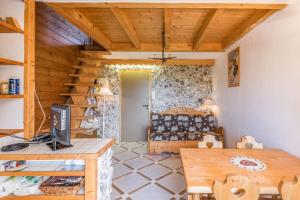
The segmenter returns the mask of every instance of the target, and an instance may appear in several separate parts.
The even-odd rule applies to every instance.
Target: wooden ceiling
[[[174,4],[142,3],[47,3],[56,11],[87,34],[106,49],[110,51],[161,51],[162,45],[162,31],[164,25],[166,50],[171,52],[182,51],[218,52],[223,50],[242,37],[260,23],[277,11],[282,9],[287,5],[281,4],[202,4],[192,3]]]

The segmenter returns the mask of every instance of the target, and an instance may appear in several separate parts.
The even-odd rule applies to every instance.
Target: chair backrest
[[[281,181],[279,188],[281,195],[283,200],[293,200],[300,199],[300,176],[296,176],[293,181],[286,181],[288,182]]]
[[[258,200],[259,196],[259,188],[258,184],[251,182],[251,181],[247,176],[237,175],[228,175],[225,181],[215,181],[213,189],[214,195],[216,200]]]
[[[223,142],[221,141],[216,140],[216,137],[214,135],[208,134],[204,136],[203,137],[203,141],[199,141],[198,144],[198,148],[210,148],[208,149],[215,148],[223,148]]]
[[[261,143],[256,142],[255,138],[251,136],[244,136],[242,137],[240,142],[237,142],[237,149],[263,149],[263,144]]]

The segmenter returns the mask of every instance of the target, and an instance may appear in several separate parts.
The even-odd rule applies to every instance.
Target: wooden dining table
[[[207,149],[185,148],[181,148],[180,152],[188,194],[189,194],[189,199],[198,199],[201,194],[213,194],[213,184],[215,180],[224,181],[227,175],[232,174],[246,175],[251,180],[259,184],[260,190],[260,194],[268,194],[275,195],[279,194],[278,187],[281,181],[292,181],[295,175],[300,175],[300,159],[291,155],[284,151],[272,149],[262,149],[258,150],[250,149]],[[231,163],[230,159],[237,156],[245,156],[257,159],[265,163],[266,169],[262,171],[251,171],[237,167]]]

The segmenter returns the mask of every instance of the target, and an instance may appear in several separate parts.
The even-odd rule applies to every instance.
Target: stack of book
[[[18,171],[23,169],[27,167],[27,164],[25,160],[1,160],[0,163],[0,171]]]

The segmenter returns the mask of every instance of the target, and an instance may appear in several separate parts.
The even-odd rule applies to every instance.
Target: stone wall
[[[151,83],[152,95],[152,112],[160,112],[173,107],[182,107],[199,108],[204,100],[211,97],[212,87],[212,71],[211,67],[203,66],[192,66],[178,65],[176,66],[160,67],[159,69],[152,72],[152,79]],[[121,112],[120,99],[121,89],[119,72],[112,68],[105,68],[102,75],[109,80],[110,88],[114,95],[111,97],[106,97],[105,116],[105,126],[103,137],[115,137],[118,141],[120,137],[120,120]],[[82,127],[97,128],[102,132],[103,101],[99,101],[97,109],[87,111],[87,114],[91,114],[95,115],[95,119],[82,123]]]

